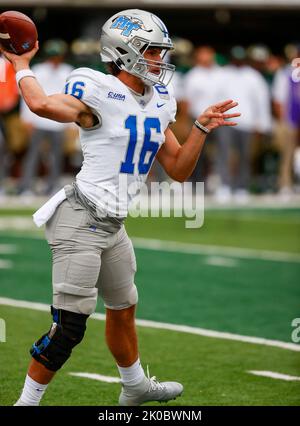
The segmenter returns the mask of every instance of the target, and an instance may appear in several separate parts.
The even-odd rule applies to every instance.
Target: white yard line
[[[9,260],[0,259],[0,269],[11,269],[13,266],[13,262]]]
[[[137,248],[161,251],[165,251],[182,253],[206,255],[218,255],[241,258],[244,259],[255,259],[271,261],[291,262],[300,263],[300,255],[292,253],[275,251],[251,249],[226,246],[203,245],[199,244],[192,244],[173,241],[167,241],[155,239],[137,238],[133,237],[132,240],[135,247]]]
[[[0,230],[6,231],[9,230],[16,230],[20,231],[25,230],[31,230],[35,229],[36,230],[37,228],[33,221],[31,216],[29,217],[24,217],[12,216],[10,217],[1,217],[0,220]]]
[[[256,337],[239,335],[231,333],[223,332],[195,327],[150,321],[148,320],[137,319],[136,324],[141,327],[161,329],[203,336],[236,341],[267,346],[276,347],[293,351],[300,352],[300,345],[286,342]],[[50,307],[46,304],[24,301],[6,298],[0,298],[0,305],[12,306],[13,307],[26,308],[41,311],[45,311],[50,312]],[[97,313],[91,316],[91,318],[102,321],[105,320],[105,315]]]
[[[248,371],[248,373],[259,376],[267,377],[270,378],[283,380],[288,381],[300,381],[300,377],[283,374],[270,371]]]
[[[17,251],[17,246],[13,244],[0,244],[0,254],[15,254]]]
[[[242,211],[253,210],[258,210],[258,211],[267,209],[274,210],[287,210],[293,208],[300,209],[300,194],[294,194],[290,199],[283,202],[277,194],[272,194],[258,195],[250,194],[249,203],[242,205],[233,200],[227,204],[221,204],[215,201],[215,197],[212,195],[205,195],[205,209],[209,211],[227,211],[238,210]],[[28,197],[21,197],[17,195],[8,195],[3,197],[3,201],[0,204],[0,210],[13,209],[37,209],[49,199],[49,197],[35,195]],[[72,176],[65,176],[63,184],[70,184],[73,180]],[[189,206],[196,199],[190,193],[187,200]],[[156,197],[160,199],[162,194],[159,192],[152,191],[152,198]]]
[[[212,256],[208,256],[204,259],[204,263],[210,266],[229,267],[229,268],[236,267],[240,264],[239,263],[236,259],[228,258],[230,257]]]
[[[77,373],[68,373],[69,375],[79,377],[86,378],[103,382],[110,383],[119,383],[121,382],[120,378],[107,376],[102,375],[94,373],[79,372]]]
[[[296,253],[251,249],[237,247],[225,246],[206,245],[185,243],[174,241],[163,240],[132,237],[132,240],[135,248],[142,249],[166,252],[184,253],[189,254],[202,255],[223,256],[244,259],[262,260],[264,261],[300,263],[300,255]],[[13,235],[14,238],[29,239],[45,239],[44,234],[39,232],[35,226],[33,229],[38,232],[34,234]]]

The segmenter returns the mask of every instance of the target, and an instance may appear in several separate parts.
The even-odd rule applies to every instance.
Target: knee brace
[[[30,351],[31,355],[34,359],[42,364],[49,370],[56,371],[61,368],[70,356],[73,348],[83,339],[86,328],[86,322],[89,315],[75,313],[60,309],[56,309],[51,305],[51,313],[53,317],[53,323],[49,331],[41,337],[38,341],[34,343]]]

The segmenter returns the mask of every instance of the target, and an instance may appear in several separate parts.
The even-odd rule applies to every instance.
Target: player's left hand
[[[216,104],[209,107],[199,116],[197,120],[204,126],[210,130],[214,129],[221,126],[236,126],[238,123],[230,120],[230,119],[241,116],[238,112],[230,114],[226,114],[227,111],[237,106],[239,102],[235,102],[232,100],[227,100]]]

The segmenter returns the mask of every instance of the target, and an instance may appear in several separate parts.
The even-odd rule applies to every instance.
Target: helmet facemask
[[[163,61],[169,49],[171,48],[160,45],[156,45],[147,41],[137,54],[137,58],[130,71],[127,69],[128,72],[141,78],[143,82],[147,85],[151,86],[157,84],[167,86],[171,80],[175,70],[175,66],[171,64],[167,63]],[[158,61],[144,58],[144,55],[148,49],[155,47],[161,49],[161,61]],[[159,69],[160,73],[158,74],[150,72],[150,69],[154,67]],[[132,42],[134,43],[134,39]]]

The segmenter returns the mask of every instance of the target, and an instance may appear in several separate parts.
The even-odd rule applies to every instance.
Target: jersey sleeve
[[[92,70],[88,68],[78,68],[73,71],[69,76],[66,81],[64,92],[65,93],[73,96],[80,100],[84,103],[89,107],[95,110],[99,110],[99,105],[100,87],[99,82],[97,78],[97,71]]]

